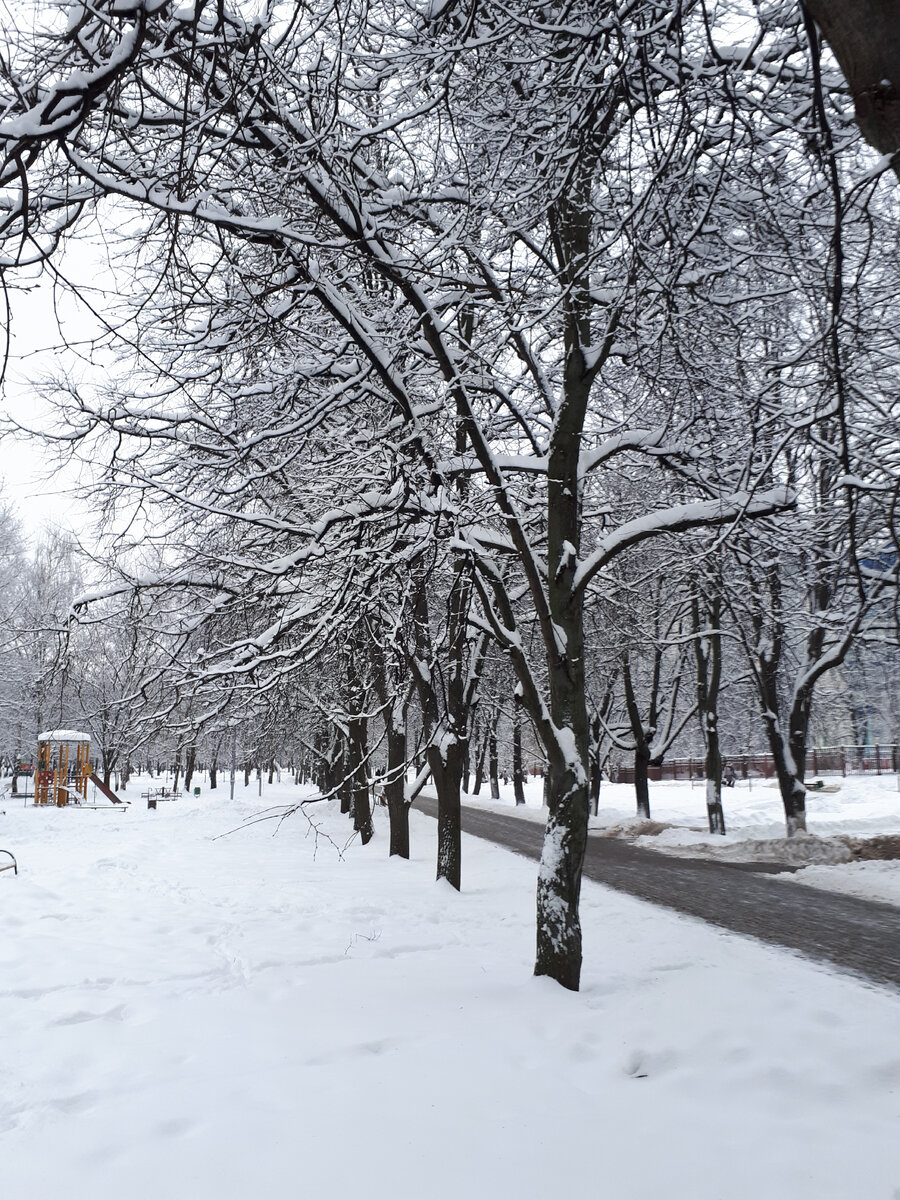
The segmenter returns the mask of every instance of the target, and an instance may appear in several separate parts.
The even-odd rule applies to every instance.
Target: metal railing
[[[864,746],[816,747],[807,751],[806,776],[809,780],[822,775],[888,774],[900,772],[900,745],[874,745]],[[755,752],[746,754],[731,754],[722,757],[725,770],[730,767],[738,779],[765,778],[775,778],[774,757],[769,753]],[[650,781],[705,780],[704,758],[669,758],[660,766],[651,766],[648,773]],[[610,763],[607,769],[610,782],[634,783],[634,769],[632,765]]]

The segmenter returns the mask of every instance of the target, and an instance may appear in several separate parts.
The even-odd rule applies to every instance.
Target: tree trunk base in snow
[[[402,798],[399,802],[388,802],[388,810],[390,835],[389,856],[396,856],[409,860],[410,852],[409,819],[409,804]]]
[[[556,779],[551,765],[547,777],[550,807],[542,852],[537,889],[537,948],[534,972],[535,976],[549,976],[566,989],[575,991],[579,990],[582,959],[582,935],[579,913],[581,877],[587,838],[589,799],[587,785],[572,785],[571,776]]]

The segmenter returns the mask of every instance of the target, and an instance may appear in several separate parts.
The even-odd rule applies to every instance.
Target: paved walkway
[[[787,880],[772,881],[764,876],[782,868],[667,856],[615,839],[590,836],[583,875],[589,879],[733,931],[797,951],[809,957],[855,973],[877,983],[900,988],[900,910],[889,905],[807,887]],[[529,820],[464,806],[462,823],[464,832],[489,840],[535,860],[541,853],[543,825]],[[436,800],[422,795],[415,801],[415,808],[436,817]]]

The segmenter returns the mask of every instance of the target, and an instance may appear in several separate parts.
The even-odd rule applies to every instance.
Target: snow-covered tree
[[[469,730],[472,636],[490,635],[507,655],[547,761],[548,826],[538,885],[537,972],[577,988],[582,954],[578,904],[589,805],[590,721],[586,679],[585,612],[621,554],[704,527],[721,530],[791,508],[789,447],[801,428],[812,443],[838,428],[844,502],[851,507],[846,360],[827,332],[845,319],[837,248],[852,208],[826,167],[850,135],[834,137],[809,40],[770,24],[753,46],[736,48],[702,5],[643,2],[620,11],[567,0],[541,8],[460,0],[430,8],[325,1],[263,7],[100,0],[72,5],[65,29],[13,54],[0,137],[8,265],[52,253],[62,231],[95,202],[133,245],[136,308],[128,332],[153,386],[105,399],[72,390],[65,440],[114,436],[113,482],[170,519],[158,527],[185,547],[175,569],[140,586],[181,588],[199,624],[243,612],[247,628],[214,644],[203,663],[207,677],[282,669],[325,636],[370,567],[399,546],[420,563],[436,538],[448,553],[447,714],[432,721],[446,773],[461,774]],[[852,213],[864,226],[875,177],[854,191]],[[837,404],[824,406],[815,381],[837,387]],[[780,300],[777,350],[765,323]],[[808,267],[830,245],[825,275]]]

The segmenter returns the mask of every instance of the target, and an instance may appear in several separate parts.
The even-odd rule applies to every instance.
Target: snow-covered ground
[[[413,812],[413,861],[388,861],[384,816],[369,847],[352,844],[338,857],[348,826],[332,807],[317,809],[318,840],[301,817],[216,838],[258,810],[257,795],[240,788],[232,804],[223,790],[148,810],[138,801],[127,811],[34,810],[8,798],[0,804],[0,845],[16,852],[21,874],[0,873],[0,1189],[3,1195],[82,1200],[221,1200],[365,1197],[369,1200],[526,1200],[570,1194],[625,1200],[895,1200],[900,1196],[900,999],[896,994],[587,883],[583,895],[586,957],[582,991],[575,996],[532,976],[534,864],[473,838],[464,842],[464,894],[433,882],[436,823]],[[298,794],[288,786],[266,789],[265,802],[278,803]]]
[[[723,789],[727,836],[710,836],[706,822],[704,783],[660,782],[650,784],[652,818],[663,828],[650,835],[640,834],[641,823],[636,820],[634,790],[631,785],[603,783],[599,813],[590,824],[596,835],[617,833],[651,849],[675,854],[738,860],[778,861],[803,868],[787,874],[770,876],[773,881],[784,879],[900,905],[900,859],[884,862],[856,862],[842,837],[861,838],[900,834],[900,792],[896,775],[823,777],[827,791],[809,791],[807,801],[809,836],[787,840],[779,789],[769,781],[739,781],[733,789]],[[484,795],[467,798],[467,802],[500,811],[515,811],[522,819],[543,820],[541,778],[527,781],[525,808],[514,809],[513,784],[501,785],[501,801],[492,801]]]

